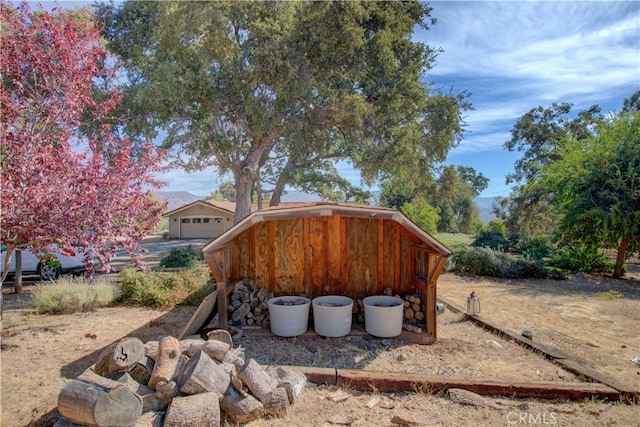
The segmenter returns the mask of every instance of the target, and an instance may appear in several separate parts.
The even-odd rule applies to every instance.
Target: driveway
[[[213,239],[163,239],[160,237],[154,236],[143,239],[140,246],[146,250],[143,255],[148,267],[153,269],[158,267],[161,259],[170,253],[173,248],[185,248],[190,246],[196,249],[201,249]],[[125,251],[121,250],[116,253],[116,257],[111,262],[111,267],[117,271],[120,271],[125,268],[131,268],[133,265],[130,258]]]

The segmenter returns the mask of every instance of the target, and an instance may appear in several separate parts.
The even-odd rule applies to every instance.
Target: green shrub
[[[548,236],[541,235],[537,236],[524,236],[521,246],[523,255],[526,259],[533,260],[540,260],[548,256],[552,253],[552,247],[547,237]]]
[[[119,302],[127,305],[142,306],[147,306],[155,308],[169,308],[179,305],[198,305],[204,297],[215,289],[215,284],[211,276],[209,268],[203,263],[195,263],[192,267],[176,272],[157,272],[147,273],[132,269],[125,269],[120,274],[122,278],[122,287]]]
[[[37,312],[41,314],[67,314],[77,312],[84,312],[93,311],[99,307],[108,306],[116,299],[118,292],[117,288],[103,279],[99,279],[92,281],[88,281],[84,279],[76,279],[64,277],[55,282],[39,284],[32,293],[31,297]]]
[[[204,261],[203,251],[195,249],[191,246],[183,248],[173,248],[168,255],[161,259],[159,266],[165,268],[178,268],[183,267],[190,268]]]
[[[492,230],[484,230],[479,233],[471,244],[472,246],[477,247],[481,247],[493,249],[493,250],[506,251],[509,246],[508,242],[502,233],[498,231]]]
[[[540,262],[534,262],[522,259],[518,259],[504,253],[485,248],[477,247],[470,247],[461,249],[452,255],[448,270],[460,274],[471,274],[483,276],[509,278],[547,278],[548,272]]]
[[[613,271],[614,262],[607,259],[605,254],[597,248],[589,245],[575,245],[571,246],[565,246],[560,248],[553,254],[548,262],[549,265],[555,267],[574,272],[579,271],[589,273],[601,273]]]

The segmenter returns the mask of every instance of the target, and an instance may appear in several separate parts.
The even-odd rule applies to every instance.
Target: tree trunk
[[[245,166],[240,170],[235,172],[236,206],[234,220],[234,224],[239,222],[251,213],[252,200],[251,200],[253,181],[253,175],[249,166]]]
[[[288,159],[286,164],[278,178],[272,194],[270,202],[270,206],[278,206],[281,202],[281,198],[284,191],[286,185],[290,178],[290,174],[294,169],[294,165],[292,164],[290,159]]]
[[[621,240],[619,247],[618,246],[616,261],[613,274],[613,277],[617,279],[621,278],[623,271],[624,261],[629,242],[631,236],[624,236]]]
[[[14,289],[16,294],[22,294],[22,250],[16,250],[15,268],[14,279]]]

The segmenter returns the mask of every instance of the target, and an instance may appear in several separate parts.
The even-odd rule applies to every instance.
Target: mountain
[[[154,191],[153,194],[158,198],[168,203],[166,211],[171,211],[183,205],[188,204],[204,198],[185,191]]]

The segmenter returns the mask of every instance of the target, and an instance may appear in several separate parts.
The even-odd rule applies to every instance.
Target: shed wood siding
[[[435,253],[431,260],[426,255],[425,248],[415,245],[399,224],[391,221],[330,216],[271,221],[258,223],[239,236],[226,250],[229,258],[224,263],[226,277],[233,280],[244,277],[251,277],[259,284],[272,290],[278,295],[294,295],[305,293],[311,297],[348,292],[351,297],[360,298],[381,293],[387,287],[392,287],[395,293],[414,293],[412,266],[416,264],[436,262]],[[410,262],[402,262],[411,259],[412,248],[420,258]],[[436,266],[427,266],[416,272],[424,274]]]

